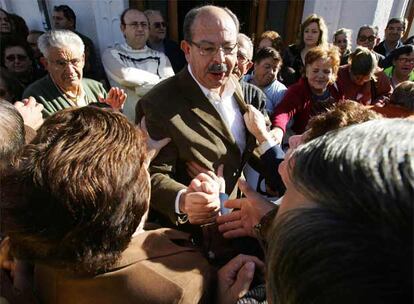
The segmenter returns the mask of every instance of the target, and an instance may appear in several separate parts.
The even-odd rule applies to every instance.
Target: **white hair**
[[[85,47],[83,42],[81,38],[75,33],[69,30],[51,30],[41,35],[38,40],[38,47],[42,54],[46,57],[48,57],[48,52],[50,48],[60,48],[58,49],[69,48],[79,50],[83,55]]]
[[[240,48],[240,41],[243,40],[245,41],[247,45],[247,50],[246,48],[248,59],[251,60],[252,60],[253,56],[253,49],[254,47],[251,39],[246,35],[242,33],[239,33],[237,37],[237,40],[239,44],[239,50]]]

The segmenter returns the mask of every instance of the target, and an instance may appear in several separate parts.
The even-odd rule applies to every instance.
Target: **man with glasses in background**
[[[174,41],[166,38],[167,30],[167,25],[160,11],[156,10],[147,10],[143,12],[147,16],[149,23],[149,36],[147,41],[147,45],[151,48],[158,51],[163,52],[169,59],[171,63],[173,69],[176,74],[185,66],[186,62],[184,54],[177,43]]]
[[[219,193],[213,189],[204,189],[203,184],[191,183],[192,178],[198,173],[197,168],[205,168],[216,173],[219,166],[224,164],[223,175],[226,182],[226,193],[231,194],[236,187],[237,181],[256,144],[255,138],[248,132],[244,123],[243,116],[248,104],[252,104],[262,111],[264,102],[251,94],[238,94],[239,85],[238,78],[232,74],[237,62],[237,35],[240,27],[237,18],[229,9],[208,5],[189,10],[184,21],[184,40],[180,43],[189,65],[176,75],[164,81],[142,98],[137,107],[137,123],[144,114],[150,137],[157,139],[169,137],[172,141],[161,150],[150,166],[152,187],[151,200],[152,212],[163,225],[174,225],[179,229],[191,232],[196,238],[201,235],[200,225],[204,225],[214,223],[220,209]],[[202,178],[214,178],[212,174],[203,174]],[[240,95],[244,95],[245,102],[241,101]],[[209,256],[215,256],[209,251]]]
[[[368,48],[375,56],[377,60],[379,66],[382,67],[382,63],[385,57],[375,51],[374,52],[374,47],[378,44],[379,40],[378,33],[378,27],[370,25],[362,25],[359,30],[357,37],[356,42],[358,46],[362,46]]]
[[[149,48],[146,44],[149,34],[149,23],[147,18],[144,13],[136,9],[126,9],[122,14],[120,18],[121,23],[120,28],[125,38],[125,43],[116,45],[112,48],[107,49],[102,56],[103,64],[109,81],[112,86],[118,86],[126,90],[128,97],[123,109],[123,113],[127,116],[130,121],[135,122],[135,107],[139,99],[161,80],[175,75],[169,60],[165,54],[156,50]]]
[[[390,54],[391,51],[403,45],[403,43],[401,40],[404,35],[406,28],[407,24],[407,20],[404,18],[391,18],[388,22],[384,32],[385,34],[384,40],[373,49],[378,53],[386,57]]]

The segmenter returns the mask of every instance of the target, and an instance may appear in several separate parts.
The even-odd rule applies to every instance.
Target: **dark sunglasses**
[[[11,54],[7,56],[6,55],[6,60],[11,61],[15,61],[17,58],[19,61],[23,61],[27,59],[27,56],[25,55],[20,54],[14,55],[16,54]]]
[[[162,28],[166,28],[167,24],[164,22],[154,22],[153,24],[154,28],[158,29]]]
[[[365,42],[367,39],[369,42],[373,42],[376,38],[375,36],[369,36],[369,37],[361,35],[361,36],[358,37],[358,40],[362,41],[360,42]]]

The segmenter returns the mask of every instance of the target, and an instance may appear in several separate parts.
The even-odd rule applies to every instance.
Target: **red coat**
[[[365,105],[374,104],[378,102],[387,102],[392,92],[392,87],[388,78],[383,71],[379,71],[375,73],[376,78],[377,76],[377,81],[369,81],[361,86],[357,85],[352,82],[350,75],[350,64],[339,67],[338,75],[336,83],[340,91],[344,92],[344,98],[356,101]],[[373,92],[376,96],[371,96]]]
[[[291,128],[296,134],[300,134],[304,132],[310,117],[312,116],[312,106],[314,102],[312,98],[312,93],[307,81],[306,78],[301,78],[297,83],[289,87],[285,95],[280,104],[276,107],[272,121],[273,127],[280,127],[285,133],[287,124],[293,117],[294,122]],[[334,101],[342,100],[342,95],[334,85],[328,85],[328,89]]]

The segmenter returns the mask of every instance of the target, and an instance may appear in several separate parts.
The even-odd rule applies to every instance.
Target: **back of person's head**
[[[390,98],[390,102],[408,109],[409,110],[414,111],[414,82],[412,81],[404,81],[399,84],[394,90]]]
[[[62,12],[65,18],[71,21],[73,21],[73,28],[76,29],[76,15],[72,9],[67,5],[57,5],[59,6],[54,6],[54,11],[57,12]]]
[[[73,32],[69,30],[51,30],[39,36],[38,43],[38,47],[41,53],[47,58],[49,54],[49,49],[52,48],[64,49],[66,48],[75,49],[79,51],[79,52],[83,54],[85,50],[85,46],[82,40],[78,35]]]
[[[299,35],[298,39],[297,44],[300,48],[304,48],[305,47],[304,38],[304,34],[306,27],[308,27],[313,22],[317,24],[320,32],[319,38],[317,44],[318,45],[326,45],[328,41],[328,29],[324,20],[322,17],[315,14],[311,14],[304,20],[300,27]]]
[[[279,68],[282,64],[282,59],[280,54],[277,50],[272,47],[266,47],[261,49],[255,54],[254,59],[255,64],[259,64],[262,60],[269,58],[273,59],[277,64]]]
[[[307,53],[305,57],[305,66],[311,65],[312,64],[318,60],[321,59],[325,60],[330,62],[332,67],[333,73],[333,77],[332,82],[336,79],[340,63],[340,53],[338,47],[331,45],[320,45],[318,46],[310,49]]]
[[[297,148],[291,158],[291,179],[298,189],[314,206],[292,209],[277,218],[269,245],[268,266],[268,292],[273,303],[285,304],[320,303],[412,303],[413,262],[414,142],[414,121],[401,119],[380,119],[358,124],[329,133]]]
[[[23,146],[25,142],[25,132],[23,118],[12,104],[6,100],[0,99],[0,175],[4,174],[4,171],[10,164],[11,159],[16,155]]]
[[[377,69],[377,61],[374,54],[367,48],[359,46],[354,50],[354,52],[350,54],[349,58],[350,64],[350,69],[353,75],[371,75],[373,76]]]
[[[121,114],[93,107],[85,107],[59,111],[45,121],[31,145],[26,145],[17,159],[14,171],[10,172],[9,177],[0,181],[3,190],[2,197],[2,215],[6,232],[10,237],[13,250],[17,257],[69,268],[75,271],[93,273],[104,271],[114,263],[129,243],[132,235],[140,223],[148,208],[150,190],[149,177],[146,167],[146,142],[142,133]]]
[[[307,127],[308,130],[304,139],[306,142],[323,135],[330,131],[365,122],[371,120],[382,118],[382,115],[379,114],[360,103],[350,100],[346,100],[342,102],[335,103],[328,111],[312,117],[309,121]]]

